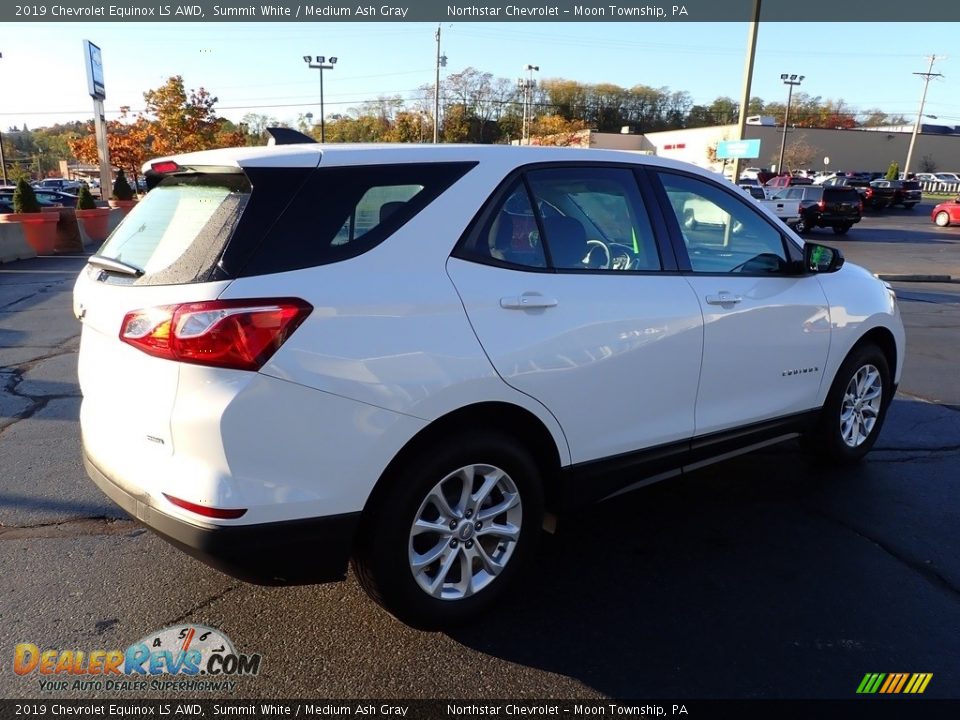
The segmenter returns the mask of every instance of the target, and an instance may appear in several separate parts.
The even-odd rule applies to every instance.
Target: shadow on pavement
[[[825,469],[806,459],[795,442],[728,462],[624,496],[562,520],[560,532],[542,547],[538,566],[518,593],[477,625],[450,634],[456,641],[498,658],[568,676],[612,697],[683,698],[764,697],[852,697],[866,671],[935,672],[943,681],[926,694],[944,696],[960,692],[960,648],[948,628],[960,624],[960,543],[956,538],[960,489],[956,481],[956,456],[908,456],[882,450],[850,469]],[[935,417],[937,406],[898,400],[883,435],[898,435],[903,424],[896,416],[921,421]]]

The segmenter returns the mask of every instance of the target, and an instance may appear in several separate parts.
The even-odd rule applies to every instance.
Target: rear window
[[[111,235],[97,254],[120,261],[144,271],[137,284],[176,284],[197,281],[205,276],[235,229],[251,194],[251,186],[245,175],[240,171],[228,173],[198,173],[167,176],[135,206]]]
[[[921,188],[919,181],[904,181],[902,184],[902,189],[909,190],[920,190]]]
[[[860,195],[854,188],[835,187],[837,188],[824,188],[824,200],[830,202],[849,202],[860,203]]]

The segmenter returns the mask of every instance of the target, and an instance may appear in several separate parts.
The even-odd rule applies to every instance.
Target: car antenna
[[[270,127],[265,130],[271,136],[268,145],[277,145],[300,144],[308,143],[317,144],[315,139],[301,132],[291,128],[281,127]]]

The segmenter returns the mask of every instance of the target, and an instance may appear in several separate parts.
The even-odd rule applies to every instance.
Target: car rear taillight
[[[294,298],[275,299],[221,300],[162,306],[132,311],[125,315],[120,332],[120,340],[152,356],[181,362],[242,370],[258,371],[311,312],[313,307],[302,300]]]
[[[817,207],[822,211],[826,208],[826,204],[824,200],[822,198],[821,200],[817,202]]]

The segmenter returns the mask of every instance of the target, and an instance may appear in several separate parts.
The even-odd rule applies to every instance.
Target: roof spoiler
[[[278,145],[301,144],[307,143],[316,144],[315,139],[303,133],[293,129],[284,127],[270,127],[265,130],[271,136],[268,145]]]

